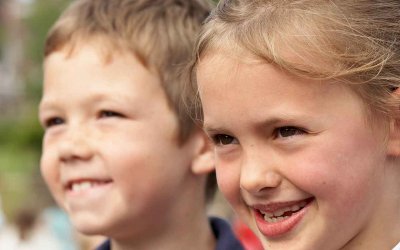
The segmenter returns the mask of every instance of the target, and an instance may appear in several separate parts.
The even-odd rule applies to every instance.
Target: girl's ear
[[[395,157],[399,157],[400,155],[400,120],[398,119],[392,119],[390,122],[389,135],[387,149],[387,154],[390,156]]]
[[[387,153],[389,156],[398,157],[400,156],[400,119],[398,115],[396,113],[396,118],[392,118],[390,122],[389,133],[388,144]],[[400,99],[400,89],[398,89],[394,91],[394,96],[395,94],[396,98]],[[397,111],[400,115],[400,106]]]
[[[192,166],[191,169],[194,174],[199,175],[204,175],[209,173],[213,171],[215,166],[213,147],[210,141],[207,136],[202,130],[198,130],[195,134],[195,140],[197,140],[198,141],[196,154],[192,162]]]

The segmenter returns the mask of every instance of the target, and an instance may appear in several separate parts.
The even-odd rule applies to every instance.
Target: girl
[[[197,45],[197,57],[191,66],[202,107],[203,127],[215,144],[217,178],[221,190],[237,213],[259,237],[265,249],[400,249],[400,125],[399,121],[400,49],[400,2],[391,0],[372,1],[274,0],[221,1],[205,24]]]

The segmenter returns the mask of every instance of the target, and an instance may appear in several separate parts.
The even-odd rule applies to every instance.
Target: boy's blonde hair
[[[109,59],[114,51],[132,52],[146,68],[158,74],[171,106],[176,111],[179,122],[179,140],[182,144],[189,136],[194,128],[193,122],[190,117],[180,105],[181,97],[180,93],[187,80],[180,69],[190,61],[194,44],[202,22],[210,12],[212,5],[205,0],[76,0],[60,17],[50,30],[45,45],[45,57],[54,52],[63,49],[67,49],[72,53],[75,47],[91,39],[99,40],[105,48],[105,60]]]
[[[344,82],[349,83],[368,105],[370,111],[375,111],[387,118],[397,116],[400,102],[394,96],[392,92],[400,86],[400,2],[393,0],[367,0],[361,1],[343,0],[222,0],[211,14],[203,28],[196,48],[197,56],[190,67],[192,71],[192,89],[197,89],[195,78],[195,68],[204,55],[219,50],[238,55],[242,53],[247,53],[264,62],[271,63],[295,75],[312,79]],[[200,107],[200,113],[195,114],[202,116]],[[195,98],[193,91],[191,98]]]

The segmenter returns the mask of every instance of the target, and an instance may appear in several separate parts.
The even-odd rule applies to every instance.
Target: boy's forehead
[[[63,87],[68,87],[68,81],[95,82],[112,82],[116,81],[121,82],[138,82],[134,85],[144,84],[149,81],[160,83],[160,76],[156,74],[144,66],[138,58],[130,53],[124,53],[118,50],[110,52],[108,59],[104,54],[102,48],[97,46],[97,44],[87,43],[89,44],[80,44],[74,48],[66,47],[51,53],[45,58],[44,65],[44,91],[54,83],[62,83]]]
[[[46,55],[45,63],[49,57],[54,54],[62,54],[65,60],[75,56],[84,49],[90,47],[97,56],[102,59],[103,63],[106,64],[112,61],[113,57],[120,55],[124,55],[131,54],[135,56],[124,44],[117,39],[113,39],[102,36],[96,36],[94,35],[90,36],[80,35],[76,35],[68,41],[51,51]]]

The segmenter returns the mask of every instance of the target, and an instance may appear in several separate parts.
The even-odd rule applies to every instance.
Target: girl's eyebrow
[[[255,123],[251,126],[257,130],[259,129],[264,130],[267,128],[273,127],[285,123],[298,123],[302,121],[309,121],[312,119],[309,115],[303,114],[287,114],[282,113],[279,115],[271,115],[270,117],[263,119],[258,120],[260,121],[255,121]],[[224,133],[231,134],[230,129],[221,126],[215,125],[205,120],[204,124],[203,125],[203,130],[207,133],[211,134],[220,133]]]
[[[205,121],[203,125],[203,130],[207,133],[211,134],[220,133],[225,133],[230,134],[230,130],[224,127],[220,126],[216,126]],[[272,126],[280,122],[285,121],[285,119],[282,119],[275,117],[271,118],[268,118],[264,120],[259,121],[254,124],[252,127],[266,129],[264,128]]]
[[[204,123],[203,126],[203,130],[208,134],[225,133],[227,133],[227,130],[224,128],[215,126],[215,127],[212,125],[210,125],[206,123]]]

